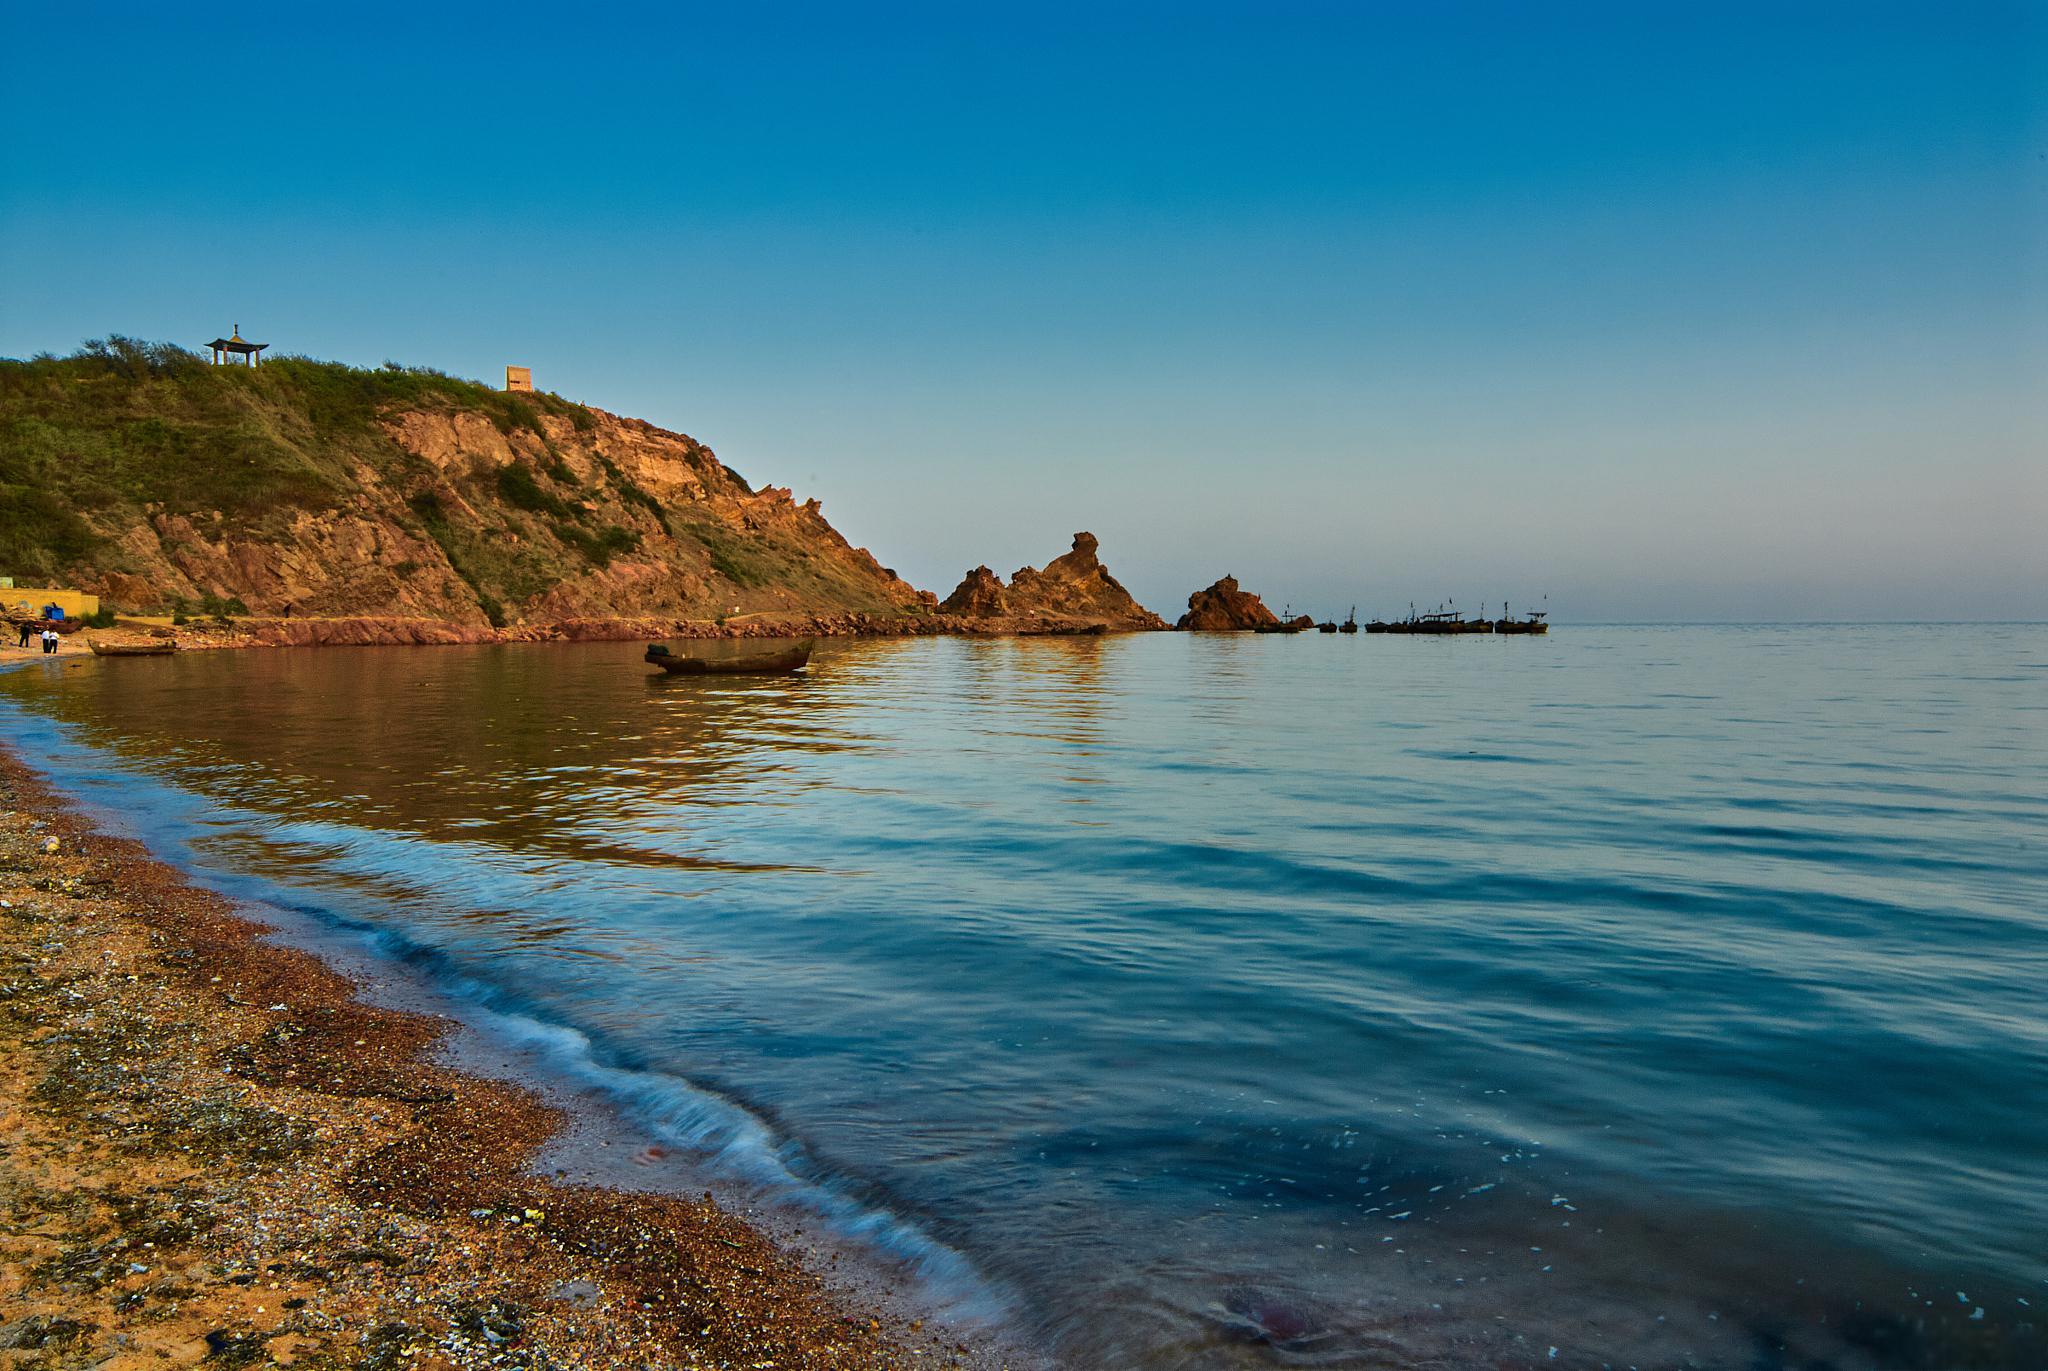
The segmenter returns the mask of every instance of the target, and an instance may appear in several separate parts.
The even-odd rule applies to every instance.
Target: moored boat
[[[700,644],[683,653],[674,652],[664,644],[649,645],[643,660],[673,675],[750,674],[788,674],[806,667],[816,639],[807,638],[797,640],[781,640],[765,646],[750,642],[736,647],[731,640],[716,640],[716,649]]]
[[[1354,634],[1358,632],[1360,627],[1356,619],[1356,610],[1354,605],[1345,621],[1337,626],[1337,631],[1346,634]]]
[[[1499,634],[1509,634],[1530,635],[1547,633],[1546,611],[1529,611],[1524,619],[1516,620],[1512,615],[1510,606],[1504,601],[1503,608],[1503,618],[1493,621],[1492,630]]]
[[[1503,634],[1535,635],[1546,634],[1549,627],[1541,612],[1531,612],[1526,619],[1518,620],[1504,618],[1494,622],[1493,629],[1496,633]]]
[[[1434,613],[1413,616],[1408,620],[1389,625],[1388,632],[1424,635],[1455,635],[1491,632],[1491,623],[1485,620],[1466,620],[1457,611],[1441,611]]]
[[[87,645],[96,656],[119,657],[167,656],[178,652],[178,646],[174,640],[156,641],[145,643],[104,643],[88,637]]]
[[[1409,616],[1393,622],[1376,619],[1365,625],[1365,632],[1438,636],[1491,633],[1495,631],[1494,622],[1482,616],[1469,620],[1453,608],[1440,606],[1438,612],[1418,613],[1411,601]]]
[[[1294,634],[1303,632],[1314,626],[1314,621],[1306,615],[1298,616],[1293,615],[1290,603],[1285,609],[1277,622],[1256,624],[1253,628],[1253,632],[1265,634]]]

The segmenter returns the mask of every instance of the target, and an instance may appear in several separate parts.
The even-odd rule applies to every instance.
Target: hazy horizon
[[[501,6],[466,19],[375,9],[325,16],[104,8],[0,17],[0,111],[17,134],[0,153],[0,355],[25,356],[114,331],[197,346],[233,325],[279,350],[373,366],[389,358],[492,381],[517,362],[546,390],[693,434],[753,482],[791,486],[886,564],[943,596],[969,566],[1045,565],[1082,528],[1141,601],[1168,617],[1218,575],[1317,617],[1541,601],[1562,621],[2038,620],[2048,616],[2048,413],[2042,292],[2048,141],[2041,12],[2023,5],[1731,8],[1683,17],[1588,5],[1538,18],[1506,5],[1423,10],[1190,5],[990,15],[911,5],[748,15],[699,8],[583,26]]]

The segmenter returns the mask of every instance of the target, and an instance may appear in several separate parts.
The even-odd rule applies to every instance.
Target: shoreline
[[[532,1163],[570,1119],[526,1087],[468,1074],[434,1058],[455,1022],[362,1002],[355,983],[313,954],[266,940],[267,930],[128,839],[106,836],[4,744],[0,748],[0,1139],[0,1189],[14,1218],[0,1229],[0,1348],[119,1368],[209,1357],[227,1364],[350,1361],[387,1367],[723,1365],[869,1368],[987,1364],[955,1337],[850,1289],[711,1199],[581,1185],[533,1174]]]
[[[56,656],[90,655],[89,638],[112,644],[144,644],[172,637],[182,651],[266,648],[369,646],[440,646],[627,641],[780,639],[794,638],[1017,637],[1084,637],[1176,631],[1092,620],[1039,616],[987,618],[959,615],[881,616],[855,612],[814,615],[739,615],[725,621],[629,617],[562,620],[497,628],[436,619],[372,616],[319,618],[244,617],[225,625],[197,620],[184,625],[123,617],[112,629],[79,628],[61,638]],[[39,647],[16,648],[11,639],[0,645],[0,657],[25,659],[42,654]]]

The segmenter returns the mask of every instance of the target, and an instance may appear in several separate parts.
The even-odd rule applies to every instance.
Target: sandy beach
[[[102,836],[10,754],[0,753],[0,1213],[0,1364],[15,1366],[301,1365],[590,1367],[672,1365],[868,1368],[962,1364],[968,1351],[911,1321],[859,1307],[766,1236],[710,1202],[563,1185],[529,1174],[528,1161],[561,1121],[520,1089],[468,1077],[428,1060],[446,1023],[356,1003],[350,984],[310,955],[264,943],[261,930],[131,842]]]

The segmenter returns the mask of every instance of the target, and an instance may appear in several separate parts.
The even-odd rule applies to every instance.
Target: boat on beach
[[[800,671],[806,666],[815,644],[815,638],[804,638],[761,645],[751,642],[736,646],[729,640],[719,640],[714,648],[699,643],[679,654],[664,644],[650,644],[644,656],[644,662],[658,666],[671,675],[784,674]]]
[[[24,623],[37,632],[47,629],[56,631],[60,636],[69,636],[79,632],[84,626],[78,619],[51,619],[21,615],[11,615],[6,618],[6,628],[18,630]]]
[[[105,657],[148,657],[173,655],[180,649],[174,640],[155,641],[144,643],[105,643],[88,637],[87,644],[94,655]]]

